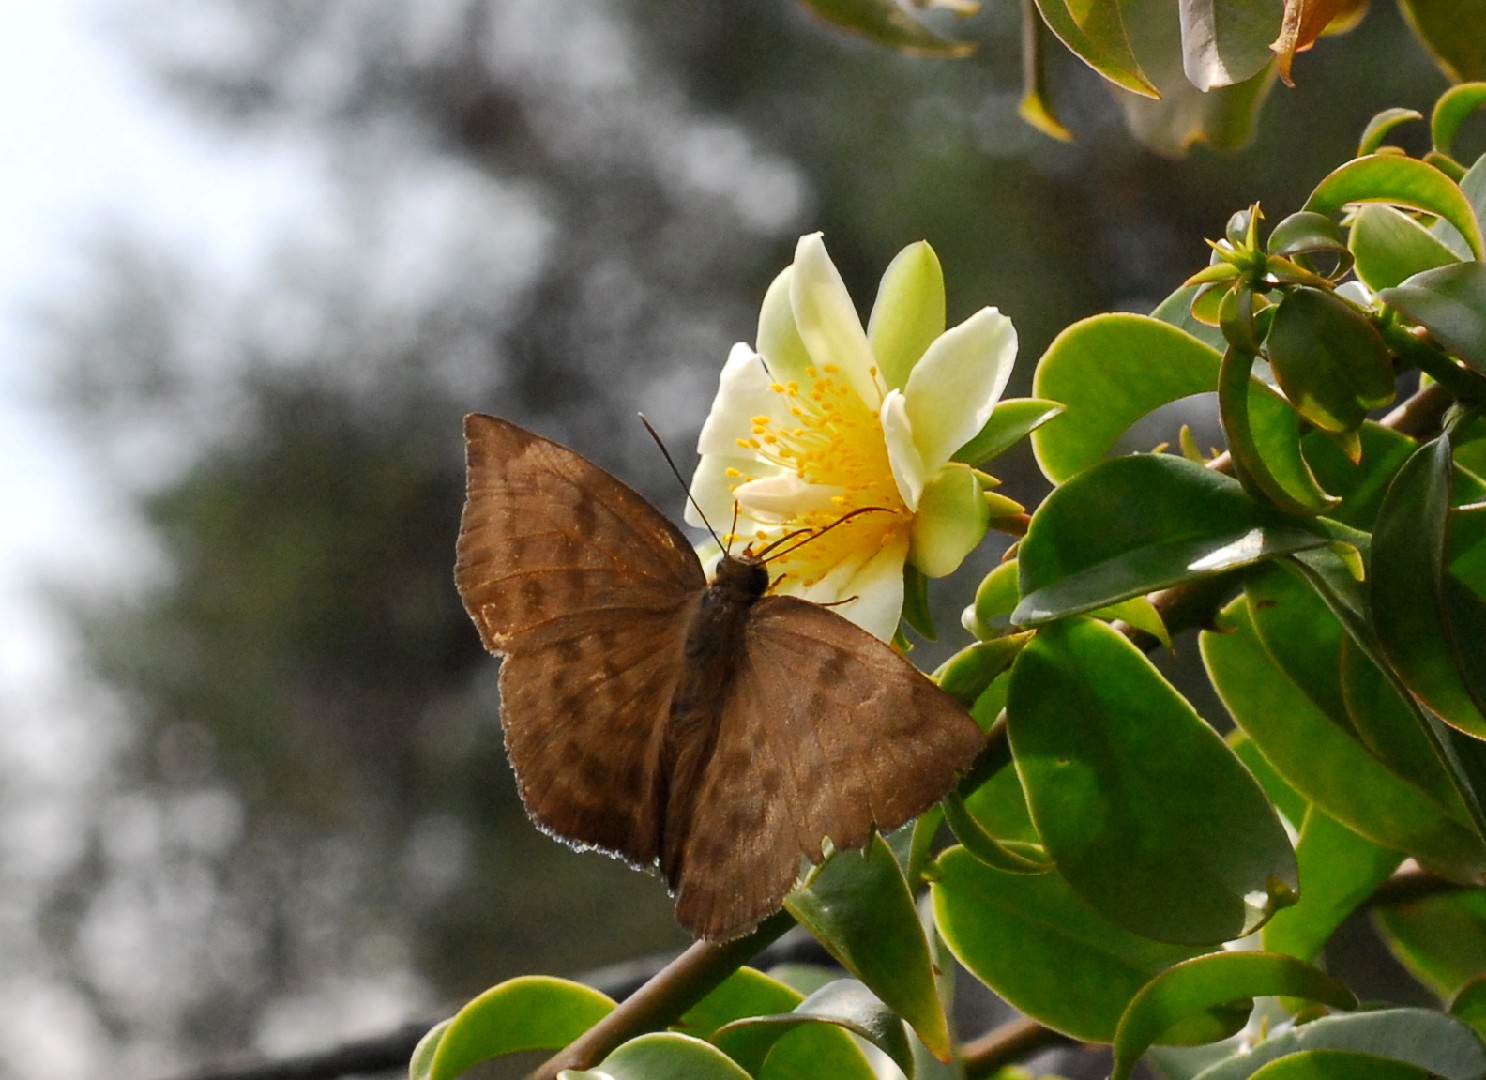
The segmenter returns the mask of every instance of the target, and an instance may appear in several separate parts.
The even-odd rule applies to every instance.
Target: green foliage
[[[1206,0],[1058,0],[1024,3],[1024,119],[1053,138],[1071,138],[1051,101],[1042,71],[1044,50],[1051,37],[1105,79],[1124,107],[1131,132],[1158,152],[1180,153],[1199,140],[1220,148],[1238,147],[1252,137],[1256,113],[1278,75],[1292,85],[1296,53],[1309,49],[1321,35],[1349,32],[1366,12],[1368,0]],[[826,21],[889,48],[930,55],[964,57],[976,47],[969,37],[945,37],[891,0],[797,0]],[[1477,34],[1460,28],[1486,15],[1483,0],[1397,0],[1418,44],[1453,81],[1486,78],[1486,51]],[[1456,98],[1436,121],[1436,143],[1445,155],[1460,118],[1476,106],[1472,100]],[[950,7],[963,16],[975,14],[979,0],[917,0],[912,7]],[[1388,127],[1416,114],[1398,109],[1364,139],[1365,146],[1380,139]],[[974,21],[951,30],[960,35],[973,33]]]
[[[935,852],[940,810],[924,816],[901,859],[885,839],[829,859],[786,902],[787,911],[856,977],[803,998],[765,976],[741,970],[708,994],[673,966],[654,980],[663,1005],[629,1028],[598,1018],[608,1055],[580,1064],[618,1077],[643,1059],[649,1075],[744,1076],[856,1076],[853,1037],[876,1046],[909,1077],[928,1054],[980,1076],[1008,1063],[998,1049],[980,1050],[952,1019],[948,956],[1048,1031],[1111,1045],[1120,1080],[1153,1044],[1222,1044],[1201,1078],[1486,1076],[1480,971],[1486,960],[1486,814],[1486,559],[1480,377],[1486,306],[1480,274],[1479,172],[1447,157],[1464,116],[1486,101],[1486,86],[1448,94],[1437,110],[1428,160],[1377,147],[1401,113],[1377,121],[1360,157],[1333,170],[1266,238],[1257,206],[1235,214],[1212,257],[1155,315],[1097,314],[1060,333],[1037,365],[1035,399],[1016,401],[974,441],[977,462],[1029,435],[1052,491],[1033,511],[1015,553],[983,579],[963,622],[976,638],[936,675],[988,728],[988,748],[942,806],[953,840]],[[1370,907],[1395,955],[1459,1015],[1416,1009],[1359,1010],[1354,991],[1314,966],[1343,920]],[[1164,405],[1216,390],[1228,454],[1111,453],[1134,422]],[[1186,49],[1188,67],[1210,81],[1253,77],[1265,8],[1183,3],[1184,28],[1206,27],[1218,44]],[[1111,4],[1042,3],[1040,10],[1076,51],[1139,90],[1137,43],[1108,27]],[[1197,629],[1204,674],[1237,728],[1221,737],[1222,716],[1203,716],[1138,648]],[[1254,997],[1277,997],[1293,1019],[1248,1031],[1252,1052],[1222,1042],[1246,1026]],[[476,1023],[467,1008],[420,1049],[415,1078],[456,1052],[442,1047]],[[1376,420],[1405,378],[1423,376],[1406,409]],[[1422,882],[1438,895],[1411,898],[1403,885]],[[1121,6],[1137,27],[1143,4]]]

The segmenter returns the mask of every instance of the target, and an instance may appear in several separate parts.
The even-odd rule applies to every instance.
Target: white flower
[[[768,560],[777,591],[840,605],[835,609],[884,640],[892,638],[902,611],[904,561],[935,578],[953,571],[984,535],[989,514],[980,475],[950,457],[984,427],[1009,378],[1017,347],[1015,329],[995,308],[983,308],[955,328],[945,331],[944,286],[937,258],[926,242],[901,251],[885,273],[866,331],[819,234],[800,238],[793,263],[770,286],[761,311],[756,350],[736,344],[723,369],[717,396],[702,431],[691,495],[715,527],[735,520],[724,543],[746,542],[754,552],[787,535],[805,530],[817,535],[804,543],[782,545]],[[702,523],[690,506],[687,521]]]

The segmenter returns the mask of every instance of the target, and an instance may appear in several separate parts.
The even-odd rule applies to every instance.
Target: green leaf
[[[1438,267],[1415,274],[1397,286],[1381,290],[1380,298],[1412,321],[1427,328],[1438,344],[1476,370],[1486,374],[1486,266],[1479,262],[1463,262]]]
[[[715,1041],[718,1046],[761,1078],[807,1076],[873,1079],[875,1075],[869,1062],[847,1033],[863,1037],[894,1061],[908,1078],[914,1075],[912,1053],[902,1020],[856,980],[836,980],[824,986],[787,1013],[742,1018],[718,1031]]]
[[[439,1045],[452,1022],[452,1017],[437,1024],[419,1040],[410,1059],[408,1074],[410,1080],[427,1080],[431,1076],[433,1060]]]
[[[1395,395],[1393,370],[1383,340],[1364,315],[1346,301],[1317,289],[1299,286],[1283,295],[1265,340],[1265,352],[1278,383],[1299,413],[1322,430],[1341,433],[1358,429],[1369,411],[1390,402]]]
[[[1159,92],[1160,100],[1134,95],[1117,95],[1133,135],[1156,152],[1175,156],[1185,153],[1195,142],[1205,142],[1217,149],[1237,149],[1252,139],[1259,107],[1273,82],[1273,65],[1265,65],[1244,81],[1204,91],[1194,85],[1185,72],[1182,25],[1172,18],[1170,0],[1120,0],[1119,5],[1102,3],[1093,6],[1118,8],[1120,27],[1142,71]]]
[[[619,1046],[592,1071],[564,1071],[559,1074],[560,1080],[694,1080],[751,1080],[748,1073],[718,1049],[695,1038],[672,1032],[644,1034]]]
[[[805,887],[788,895],[784,906],[836,959],[915,1029],[921,1039],[938,1056],[947,1059],[950,1052],[948,1021],[936,989],[930,952],[911,892],[895,857],[880,835],[862,850],[837,853],[812,873]]]
[[[1373,117],[1366,126],[1360,139],[1356,157],[1363,157],[1374,154],[1382,147],[1384,140],[1392,130],[1404,123],[1423,119],[1423,115],[1416,110],[1403,108],[1390,108],[1380,112]]]
[[[1303,998],[1343,1009],[1356,1008],[1356,998],[1347,988],[1311,966],[1284,954],[1253,952],[1225,952],[1187,960],[1156,977],[1141,990],[1122,1016],[1114,1041],[1114,1064],[1110,1080],[1127,1080],[1140,1056],[1168,1030],[1180,1021],[1204,1009],[1256,996],[1286,996]]]
[[[1193,315],[1191,307],[1202,289],[1202,285],[1188,284],[1180,287],[1159,304],[1151,313],[1151,317],[1178,328],[1207,345],[1214,351],[1214,359],[1227,346],[1219,328],[1199,320]],[[1214,376],[1213,385],[1217,385]]]
[[[1008,670],[1021,649],[1032,636],[1032,632],[1016,633],[973,644],[959,651],[934,672],[933,679],[938,685],[968,708],[972,707],[995,679]]]
[[[1477,82],[1449,87],[1437,100],[1431,115],[1431,132],[1434,151],[1449,157],[1454,157],[1453,142],[1460,128],[1469,117],[1486,104],[1486,83]]]
[[[1186,944],[1215,944],[1247,934],[1293,898],[1297,885],[1294,852],[1264,793],[1217,735],[1126,638],[1101,622],[1079,618],[1046,626],[1022,652],[1012,673],[1007,723],[1013,754],[1034,824],[1059,871],[1080,896],[1116,924],[1154,939]]]
[[[1011,618],[1016,625],[1032,626],[1271,557],[1325,544],[1327,537],[1251,499],[1233,479],[1172,455],[1136,455],[1107,461],[1083,472],[1054,491],[1034,513],[1018,557],[1022,599]]]
[[[892,0],[799,0],[802,4],[828,23],[847,31],[861,35],[878,44],[912,54],[955,57],[968,55],[975,47],[973,43],[944,38],[909,16],[903,8]]]
[[[717,1029],[742,1017],[790,1011],[803,999],[803,995],[788,985],[751,967],[740,968],[684,1014],[673,1027],[683,1033],[710,1040]]]
[[[1118,313],[1098,315],[1079,321],[1058,335],[1038,363],[1034,377],[1035,395],[1064,403],[1065,413],[1032,435],[1035,454],[1045,476],[1059,484],[1101,460],[1131,423],[1164,404],[1217,389],[1219,352],[1190,334],[1154,317]]]
[[[1281,220],[1271,232],[1266,245],[1267,253],[1291,259],[1308,268],[1314,269],[1314,256],[1329,255],[1335,264],[1326,275],[1329,279],[1338,279],[1352,266],[1353,258],[1340,227],[1329,217],[1307,211],[1299,211]]]
[[[1486,16],[1486,0],[1399,0],[1399,6],[1415,34],[1437,64],[1454,83],[1486,78],[1486,42],[1480,34],[1460,32],[1463,26],[1477,26]]]
[[[1486,1039],[1486,975],[1478,975],[1467,983],[1450,1003],[1450,1013],[1470,1025],[1479,1035]]]
[[[1373,913],[1375,924],[1394,954],[1415,977],[1443,1000],[1451,999],[1468,983],[1486,971],[1486,893],[1474,890],[1424,897],[1410,902],[1376,908]]]
[[[612,999],[582,984],[549,977],[527,976],[505,981],[473,999],[442,1026],[443,1032],[430,1058],[421,1043],[414,1060],[428,1061],[428,1080],[448,1080],[492,1058],[530,1050],[557,1050],[569,1044],[614,1009]]]
[[[1263,947],[1268,951],[1285,953],[1307,961],[1314,961],[1340,924],[1363,903],[1400,863],[1400,853],[1376,845],[1312,805],[1305,816],[1296,847],[1299,879],[1301,883],[1299,903],[1278,912],[1262,930]]]
[[[1016,1008],[1041,1023],[1083,1041],[1110,1042],[1125,1005],[1150,978],[1177,961],[1193,956],[1197,950],[1153,941],[1118,927],[1080,900],[1059,875],[1013,875],[993,870],[959,846],[942,853],[935,865],[932,893],[936,924],[950,950],[968,970]]]
[[[1437,1011],[1417,1009],[1390,1009],[1324,1017],[1281,1032],[1271,1032],[1268,1038],[1243,1053],[1202,1071],[1195,1080],[1246,1080],[1270,1062],[1295,1053],[1332,1049],[1395,1059],[1413,1064],[1447,1080],[1479,1080],[1486,1072],[1486,1050],[1466,1025]]]
[[[978,466],[987,463],[1063,412],[1065,408],[1058,402],[1034,398],[1004,400],[997,403],[987,423],[974,438],[953,455],[952,460]]]
[[[1272,659],[1255,633],[1247,600],[1239,599],[1222,612],[1218,632],[1203,632],[1199,645],[1212,682],[1228,711],[1276,771],[1308,800],[1379,845],[1413,855],[1435,866],[1468,878],[1486,868],[1486,852],[1469,828],[1452,819],[1428,796],[1387,769],[1360,744],[1328,719]]]
[[[985,640],[1007,629],[1010,624],[1009,619],[1020,598],[1018,590],[1018,562],[1014,557],[1001,563],[989,572],[977,588],[975,601],[962,615],[962,626],[980,640]]]
[[[1266,388],[1255,394],[1252,374],[1254,356],[1233,346],[1223,356],[1219,384],[1219,413],[1237,474],[1245,489],[1293,515],[1315,515],[1334,508],[1341,501],[1320,486],[1302,452],[1299,415],[1289,406]]]
[[[1465,241],[1476,258],[1481,258],[1483,249],[1480,227],[1473,209],[1460,187],[1446,175],[1428,163],[1394,154],[1377,154],[1351,161],[1332,172],[1315,188],[1303,209],[1330,215],[1353,203],[1386,203],[1414,208],[1433,214],[1452,225]]]
[[[1359,429],[1362,454],[1359,461],[1352,461],[1324,436],[1314,431],[1303,438],[1302,447],[1318,481],[1325,489],[1342,497],[1343,502],[1327,514],[1330,519],[1361,529],[1370,530],[1386,487],[1416,445],[1412,439],[1369,421]]]
[[[1141,70],[1122,26],[1117,3],[1095,5],[1092,11],[1093,19],[1084,19],[1085,25],[1074,15],[1067,0],[1035,0],[1042,19],[1067,48],[1105,78],[1132,93],[1157,96],[1157,91]],[[1079,5],[1086,10],[1089,5]]]
[[[1255,1080],[1431,1080],[1433,1074],[1415,1066],[1392,1059],[1344,1051],[1322,1050],[1292,1055],[1273,1061],[1254,1074]]]
[[[982,820],[983,815],[972,811],[962,796],[952,792],[944,802],[946,821],[962,845],[978,859],[999,871],[1016,874],[1035,874],[1051,872],[1056,865],[1047,858],[1045,849],[1033,830],[1031,836],[1018,839],[1003,838],[994,827],[988,827]],[[1015,771],[1008,769],[998,773],[998,777],[1015,777]],[[991,790],[990,785],[983,785],[979,791]],[[1021,795],[1018,782],[1016,794]]]
[[[1244,81],[1264,69],[1274,57],[1268,45],[1279,35],[1282,11],[1266,0],[1182,0],[1179,7],[1184,70],[1189,81],[1198,89],[1203,91]]]
[[[1390,206],[1373,204],[1360,207],[1353,219],[1349,243],[1356,260],[1355,269],[1358,277],[1376,292],[1396,286],[1412,275],[1459,261],[1459,257],[1430,231],[1410,216]]]
[[[1443,435],[1414,453],[1390,484],[1374,530],[1370,578],[1372,585],[1372,619],[1380,642],[1392,666],[1414,693],[1445,722],[1477,738],[1486,738],[1486,716],[1473,696],[1462,666],[1461,648],[1480,648],[1457,637],[1449,605],[1445,568],[1452,463],[1449,439]]]

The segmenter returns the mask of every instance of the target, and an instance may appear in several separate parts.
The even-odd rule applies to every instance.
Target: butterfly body
[[[839,850],[862,845],[875,829],[894,829],[944,796],[984,743],[980,729],[964,710],[882,642],[826,608],[793,597],[768,595],[768,570],[754,555],[724,556],[710,584],[683,535],[633,490],[571,450],[494,417],[467,417],[468,491],[459,540],[455,583],[488,649],[505,657],[499,684],[507,748],[524,803],[538,826],[572,844],[601,849],[640,867],[658,866],[677,898],[677,920],[700,936],[721,941],[744,933],[781,904],[805,858],[818,863],[826,838]]]

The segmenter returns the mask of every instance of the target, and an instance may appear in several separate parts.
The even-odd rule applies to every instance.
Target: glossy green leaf
[[[1394,953],[1411,973],[1443,1000],[1449,1000],[1469,982],[1486,971],[1486,894],[1478,889],[1425,897],[1406,903],[1376,908],[1373,913],[1375,924]]]
[[[1400,863],[1400,853],[1376,845],[1312,805],[1305,817],[1296,846],[1300,889],[1299,903],[1278,913],[1262,930],[1263,947],[1268,951],[1285,953],[1312,962],[1342,922],[1363,903]]]
[[[1415,1066],[1393,1059],[1344,1051],[1320,1050],[1291,1055],[1272,1062],[1254,1074],[1254,1080],[1431,1080],[1433,1074]]]
[[[1244,488],[1292,515],[1315,515],[1334,508],[1341,500],[1320,486],[1301,449],[1300,418],[1294,410],[1269,392],[1253,393],[1253,355],[1232,347],[1223,356],[1219,381],[1219,413],[1237,474]]]
[[[1181,0],[1179,8],[1184,70],[1191,84],[1203,91],[1244,81],[1265,68],[1274,58],[1269,46],[1279,34],[1282,11],[1264,0]]]
[[[1121,0],[1117,3],[1096,3],[1089,6],[1118,9],[1120,33],[1129,44],[1141,70],[1161,95],[1159,100],[1133,95],[1116,95],[1132,133],[1144,144],[1159,153],[1180,155],[1198,141],[1222,149],[1235,149],[1251,140],[1258,109],[1272,82],[1272,67],[1264,64],[1257,74],[1234,84],[1201,91],[1188,77],[1184,65],[1184,44],[1180,19],[1174,19],[1169,0]]]
[[[1479,1080],[1486,1072],[1486,1050],[1466,1025],[1438,1011],[1418,1009],[1390,1009],[1323,1017],[1301,1026],[1273,1033],[1247,1051],[1201,1072],[1195,1080],[1247,1080],[1269,1063],[1291,1054],[1329,1049],[1385,1057],[1414,1064],[1446,1080]]]
[[[419,1040],[410,1059],[408,1074],[410,1080],[427,1080],[431,1075],[433,1060],[439,1045],[452,1022],[452,1017],[437,1024]]]
[[[1034,377],[1034,393],[1040,398],[1062,401],[1067,411],[1032,435],[1033,449],[1044,473],[1056,483],[1064,482],[1102,459],[1130,424],[1162,405],[1217,388],[1219,354],[1212,347],[1168,323],[1152,317],[1121,313],[1097,315],[1077,322],[1058,335],[1039,362]]]
[[[751,967],[744,966],[737,970],[699,1002],[687,1011],[673,1027],[682,1033],[709,1040],[719,1028],[743,1017],[791,1011],[803,1000],[803,995],[788,985]]]
[[[415,1059],[428,1060],[428,1080],[448,1080],[492,1058],[530,1050],[557,1050],[567,1045],[612,1011],[614,1003],[610,998],[584,985],[551,977],[525,976],[499,984],[467,1003],[446,1025],[430,1059],[421,1044]]]
[[[560,1072],[558,1080],[691,1080],[752,1080],[748,1073],[716,1047],[687,1035],[671,1032],[642,1035],[618,1047],[593,1070]]]
[[[1486,265],[1472,261],[1442,266],[1415,274],[1398,285],[1381,291],[1380,298],[1412,321],[1427,328],[1432,336],[1441,346],[1476,370],[1486,373]]]
[[[1394,397],[1394,375],[1385,344],[1365,316],[1345,300],[1314,288],[1298,287],[1287,293],[1280,302],[1265,340],[1265,353],[1281,389],[1300,414],[1322,430],[1336,432],[1357,430],[1370,410],[1389,403]]]
[[[1012,672],[1007,726],[1016,765],[1038,833],[1063,876],[1082,897],[1112,921],[1146,937],[1186,944],[1216,944],[1251,932],[1281,906],[1293,902],[1297,882],[1293,848],[1262,791],[1213,730],[1124,636],[1096,620],[1076,619],[1046,626],[1022,652]]]
[[[1315,188],[1303,209],[1330,215],[1353,203],[1385,203],[1409,207],[1430,213],[1453,225],[1477,259],[1481,258],[1483,249],[1480,227],[1472,206],[1455,182],[1432,165],[1396,154],[1377,154],[1351,161],[1332,172]]]
[[[1016,625],[1031,626],[1272,557],[1325,544],[1327,537],[1250,498],[1233,479],[1172,455],[1134,455],[1102,462],[1056,489],[1035,512],[1018,554],[1022,599],[1011,618]]]
[[[1393,668],[1417,696],[1448,724],[1479,738],[1486,738],[1486,718],[1462,672],[1459,649],[1480,646],[1456,639],[1447,608],[1445,569],[1446,531],[1450,499],[1451,459],[1449,440],[1443,436],[1418,450],[1402,468],[1388,489],[1375,526],[1371,567],[1373,624]]]
[[[934,681],[943,689],[969,708],[974,704],[996,678],[1009,669],[1016,656],[1032,635],[1030,631],[1017,634],[1012,634],[973,644],[959,651],[933,674]]]
[[[944,38],[910,16],[903,7],[892,0],[800,0],[801,3],[825,21],[841,29],[863,36],[876,43],[908,53],[933,56],[964,56],[974,51],[974,43]]]
[[[1387,136],[1397,127],[1405,123],[1423,119],[1423,115],[1416,110],[1403,108],[1390,108],[1379,112],[1368,122],[1360,139],[1356,156],[1360,158],[1374,154],[1382,147]]]
[[[987,463],[1063,412],[1063,406],[1057,402],[1036,398],[1005,399],[997,403],[987,423],[973,439],[953,455],[953,460],[977,466]]]
[[[874,1074],[869,1062],[847,1033],[858,1035],[882,1051],[909,1076],[913,1076],[912,1054],[903,1021],[856,980],[835,980],[810,995],[791,1012],[742,1018],[720,1030],[713,1041],[762,1080],[771,1077],[817,1076],[873,1080]]]
[[[1010,626],[1010,616],[1020,599],[1018,588],[1018,562],[1014,557],[992,568],[977,588],[975,601],[962,615],[962,624],[967,631],[982,641],[1004,631]]]
[[[1045,23],[1070,51],[1107,79],[1131,93],[1155,96],[1158,91],[1141,70],[1127,35],[1122,28],[1118,4],[1080,5],[1080,10],[1086,15],[1083,21],[1076,17],[1068,0],[1036,0],[1037,7]]]
[[[1454,157],[1454,140],[1461,126],[1474,113],[1486,105],[1486,83],[1477,82],[1449,87],[1436,101],[1431,118],[1431,134],[1434,148],[1438,153]]]
[[[1315,968],[1284,954],[1256,952],[1224,952],[1188,960],[1164,972],[1142,988],[1121,1019],[1114,1042],[1114,1064],[1110,1080],[1127,1080],[1140,1056],[1170,1028],[1199,1011],[1238,1000],[1260,996],[1298,997],[1343,1009],[1355,1009],[1357,1002],[1350,990]]]
[[[1479,20],[1486,19],[1486,3],[1481,0],[1399,0],[1399,7],[1419,40],[1449,78],[1455,82],[1486,79],[1486,40],[1479,34],[1461,32],[1462,25],[1479,25]]]
[[[1149,979],[1172,964],[1195,955],[1194,949],[1157,942],[1119,928],[1078,898],[1058,874],[1018,875],[999,872],[985,865],[960,846],[945,851],[936,862],[932,892],[937,927],[953,954],[970,972],[1021,1011],[1048,1026],[1084,1041],[1110,1042],[1125,1005]]]
[[[1475,977],[1465,984],[1450,1004],[1450,1013],[1472,1027],[1478,1035],[1486,1039],[1486,973]]]
[[[934,1054],[946,1059],[951,1051],[948,1023],[943,1004],[936,991],[929,948],[911,892],[893,852],[879,835],[862,850],[837,853],[811,874],[806,886],[788,895],[784,906],[837,960],[910,1024]]]
[[[1231,715],[1273,767],[1309,801],[1379,845],[1412,855],[1466,877],[1486,868],[1486,851],[1468,827],[1452,819],[1428,796],[1387,769],[1358,742],[1326,717],[1265,650],[1254,630],[1247,601],[1240,598],[1222,612],[1219,631],[1202,633],[1199,645],[1211,680]]]
[[[1209,347],[1218,355],[1226,347],[1226,343],[1217,327],[1199,320],[1193,315],[1191,307],[1201,291],[1201,286],[1188,284],[1180,287],[1158,305],[1151,313],[1151,317],[1180,329]]]
[[[989,865],[1009,873],[1039,873],[1051,871],[1053,867],[1030,816],[1019,776],[1011,764],[1009,744],[1002,740],[1006,750],[1004,762],[992,761],[984,768],[981,761],[961,786],[965,794],[955,793],[945,801],[947,810],[954,807],[954,814],[947,813],[947,819],[956,836],[971,853]]]
[[[1355,257],[1355,271],[1360,279],[1376,292],[1396,286],[1412,275],[1458,262],[1460,258],[1430,231],[1410,216],[1390,206],[1375,204],[1361,207],[1354,217],[1348,242]]]

